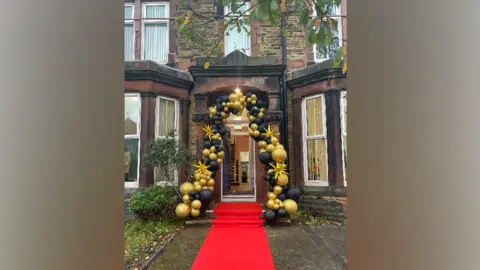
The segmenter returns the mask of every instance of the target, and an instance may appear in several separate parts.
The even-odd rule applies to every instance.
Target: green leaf
[[[325,33],[324,31],[320,31],[315,34],[315,44],[316,44],[321,47],[324,47],[326,44],[326,38]]]
[[[262,22],[266,22],[270,17],[270,4],[269,0],[258,0],[258,3],[255,10],[255,15],[258,21]]]
[[[343,47],[340,47],[337,51],[335,57],[334,64],[333,64],[335,68],[338,68],[340,64],[343,53]]]
[[[306,26],[308,24],[309,18],[309,10],[306,8],[304,8],[301,13],[300,19],[300,23],[304,26]]]

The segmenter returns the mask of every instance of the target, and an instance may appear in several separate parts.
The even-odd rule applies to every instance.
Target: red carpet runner
[[[265,231],[263,227],[262,210],[258,203],[225,203],[221,202],[214,210],[214,214],[217,218],[212,221],[212,226],[192,266],[191,270],[273,270],[275,269]]]

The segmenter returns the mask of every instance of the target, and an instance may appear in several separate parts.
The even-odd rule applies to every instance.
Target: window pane
[[[340,40],[338,31],[332,31],[334,35],[333,40],[333,41],[330,45],[322,46],[315,45],[316,53],[316,59],[319,60],[334,59],[337,51],[340,47]],[[337,27],[341,27],[340,25]]]
[[[158,131],[158,136],[165,136],[167,135],[166,122],[166,114],[167,108],[166,110],[167,103],[166,105],[166,100],[160,98],[159,100],[157,125]]]
[[[125,6],[124,9],[124,13],[125,19],[132,19],[134,14],[133,13],[133,6]]]
[[[235,26],[235,28],[227,30],[228,31],[228,35],[226,35],[225,50],[225,55],[227,55],[232,52],[236,50],[240,50],[248,55],[249,53],[250,46],[249,45],[250,36],[248,36],[248,33],[243,29],[239,34],[237,29]]]
[[[323,101],[321,95],[320,97],[308,99],[306,102],[307,130],[307,136],[322,136],[324,131],[323,130]]]
[[[125,24],[124,43],[124,61],[130,61],[134,60],[134,25],[132,24]]]
[[[138,125],[140,118],[140,99],[137,97],[127,97],[129,96],[125,97],[125,116],[124,114],[125,122],[125,135],[137,135],[139,134],[138,129]]]
[[[306,180],[313,181],[327,181],[328,178],[327,173],[327,166],[326,143],[326,139],[311,139],[307,141],[307,151],[308,179]]]
[[[165,22],[158,22],[154,23],[145,23],[144,44],[144,60],[150,60],[164,63],[168,61],[168,24]]]
[[[175,121],[175,116],[176,118],[175,111],[175,102],[171,100],[167,100],[166,117],[166,132],[168,133],[172,131],[175,127],[174,125]]]
[[[146,6],[145,9],[145,13],[144,18],[166,18],[166,6],[164,5],[157,5],[153,6]]]
[[[138,154],[139,140],[137,139],[125,139],[125,156],[124,154],[125,169],[124,174],[125,172],[125,182],[133,182],[137,181],[138,175]]]

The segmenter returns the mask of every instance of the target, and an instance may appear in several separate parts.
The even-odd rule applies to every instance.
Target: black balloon
[[[252,92],[248,92],[244,95],[248,98],[250,97],[254,94]]]
[[[259,132],[263,133],[267,131],[266,130],[265,124],[262,124],[258,126],[258,128]]]
[[[191,201],[195,200],[195,196],[189,196],[189,200]]]
[[[209,140],[205,141],[204,142],[204,148],[205,148],[209,149],[212,145],[211,141],[207,141]]]
[[[215,160],[211,160],[209,164],[210,165],[209,170],[212,171],[217,171],[219,168],[218,162]]]
[[[223,127],[219,129],[218,132],[219,134],[220,132],[220,135],[224,136],[226,133],[227,132],[225,128]]]
[[[188,194],[190,197],[194,197],[196,194],[196,192],[194,191],[189,191]]]
[[[287,196],[288,198],[297,202],[298,202],[299,198],[300,198],[301,194],[300,190],[296,187],[290,187],[287,192]]]
[[[287,197],[285,193],[282,193],[278,195],[277,198],[282,201],[284,201],[288,198]]]
[[[257,100],[256,105],[261,108],[265,108],[266,107],[266,103],[262,100]]]
[[[263,217],[265,222],[268,224],[274,224],[276,220],[276,213],[272,210],[269,209],[264,212],[264,217]]]
[[[260,118],[256,118],[254,121],[255,124],[260,125],[264,123],[264,120]]]
[[[270,185],[269,187],[268,185],[268,188],[269,192],[273,192],[274,191],[274,187]]]
[[[216,175],[216,172],[212,172],[211,176],[213,179]]]
[[[208,136],[204,136],[204,141],[210,141],[210,138]]]
[[[283,193],[287,193],[289,188],[288,185],[283,187],[282,188],[283,192],[282,190]]]
[[[197,200],[200,200],[200,195],[197,193],[195,196],[196,201]]]
[[[265,134],[261,134],[258,136],[259,140],[265,141],[266,139],[266,138]]]
[[[207,164],[209,164],[210,161],[208,157],[202,157],[202,163]]]
[[[202,203],[206,202],[210,202],[213,198],[213,192],[209,189],[202,189],[199,193],[199,198]]]
[[[249,112],[252,108],[253,106],[251,103],[247,103],[246,108]]]
[[[272,161],[270,153],[266,152],[262,152],[261,154],[260,152],[259,159],[262,164],[268,164]]]
[[[276,185],[276,181],[274,178],[273,180],[269,180],[269,182],[270,186],[274,187]]]
[[[236,109],[231,109],[231,112],[236,115],[236,113],[237,115],[239,111]]]
[[[216,106],[216,110],[220,112],[223,112],[224,109],[222,105],[221,104],[217,104]]]
[[[279,208],[281,209],[278,209],[276,214],[278,218],[279,217],[282,218],[286,216],[287,214],[286,210],[283,208]]]
[[[271,144],[271,138],[269,137],[265,139],[265,141],[267,144]]]
[[[218,140],[213,140],[212,143],[214,146],[217,146],[221,144],[222,143]]]
[[[269,181],[270,179],[270,174],[266,173],[264,175],[264,179],[265,181]]]

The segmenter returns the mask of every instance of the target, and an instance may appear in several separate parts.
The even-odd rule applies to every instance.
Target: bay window
[[[139,166],[140,164],[139,160],[140,152],[140,124],[141,100],[139,94],[125,94],[124,103],[125,107],[124,112],[124,119],[125,125],[124,138],[125,146],[124,144],[125,156],[125,187],[138,187]]]
[[[328,186],[328,160],[327,147],[325,102],[325,98],[323,94],[310,97],[304,99],[302,103],[302,117],[303,129],[304,177],[305,185]]]
[[[161,64],[165,64],[168,62],[169,46],[169,6],[168,2],[155,2],[151,3],[144,3],[142,13],[142,56],[142,60],[151,60]]]

